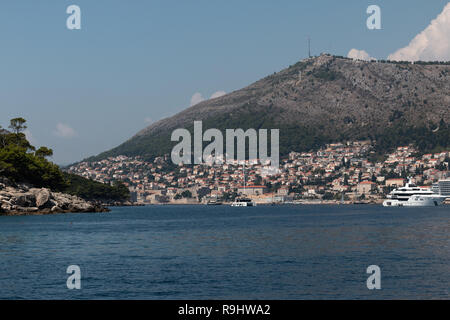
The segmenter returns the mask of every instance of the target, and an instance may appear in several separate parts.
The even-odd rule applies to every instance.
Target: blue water
[[[0,217],[0,299],[265,299],[450,299],[450,207],[426,208],[389,208],[364,206],[297,206],[242,208],[234,208],[227,206],[161,206],[114,208],[111,213],[13,217]],[[66,285],[67,277],[66,270],[69,265],[78,265],[81,269],[81,290],[69,290]],[[368,290],[366,269],[370,265],[378,265],[381,269],[381,290]]]

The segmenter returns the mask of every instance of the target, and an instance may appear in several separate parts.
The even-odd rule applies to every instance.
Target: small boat
[[[234,202],[230,205],[234,207],[247,207],[251,206],[255,207],[256,205],[257,204],[250,199],[248,198],[236,198]]]
[[[207,201],[206,205],[221,205],[224,204],[216,199],[211,199]]]
[[[245,197],[239,197],[241,198],[236,198],[234,202],[231,205],[231,206],[236,207],[248,207],[252,206],[255,207],[256,205],[257,204],[250,199]],[[243,170],[244,187],[244,191],[245,191],[246,185],[245,166],[245,162],[244,161]],[[244,193],[245,195],[245,192]]]

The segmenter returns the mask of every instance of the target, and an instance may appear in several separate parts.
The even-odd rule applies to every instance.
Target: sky
[[[311,49],[313,56],[323,52],[363,59],[411,59],[450,56],[449,45],[450,9],[449,0],[348,0],[344,1],[326,0],[238,0],[163,0],[159,1],[143,0],[124,1],[120,0],[1,0],[0,8],[0,125],[7,128],[10,118],[23,117],[28,121],[27,136],[35,146],[47,146],[54,150],[53,162],[63,165],[72,163],[107,150],[120,144],[154,121],[173,115],[198,102],[234,91],[307,57],[307,38],[311,37]],[[65,12],[70,5],[77,5],[81,10],[81,29],[69,30],[65,21],[71,16]],[[378,5],[381,10],[381,29],[368,29],[366,22],[370,15],[366,12],[369,5]],[[431,23],[440,15],[439,21]]]

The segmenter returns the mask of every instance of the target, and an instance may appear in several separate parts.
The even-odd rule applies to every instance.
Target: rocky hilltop
[[[124,155],[131,156],[156,156],[170,152],[174,144],[170,142],[170,133],[177,128],[192,129],[194,120],[202,120],[204,128],[217,128],[223,130],[227,128],[280,128],[280,149],[281,153],[310,150],[330,142],[363,139],[376,140],[384,149],[407,143],[415,143],[421,149],[432,149],[444,143],[448,145],[450,139],[448,127],[450,120],[450,63],[429,64],[425,63],[367,62],[324,54],[318,57],[307,59],[252,84],[247,87],[218,98],[204,101],[181,112],[172,117],[161,120],[146,128],[121,145],[88,160],[100,160],[110,156]]]
[[[86,201],[78,197],[62,193],[52,192],[46,188],[34,188],[24,184],[15,185],[10,183],[8,179],[0,178],[0,215],[37,215],[63,213],[70,213],[107,212],[109,210],[93,202]]]

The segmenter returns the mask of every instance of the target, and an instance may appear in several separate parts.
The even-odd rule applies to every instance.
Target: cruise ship
[[[409,178],[408,183],[403,187],[395,189],[388,195],[386,200],[383,202],[383,206],[394,206],[398,207],[405,206],[419,207],[428,206],[437,206],[442,204],[447,197],[436,192],[429,188],[422,188],[417,186],[413,183],[411,178]]]

